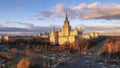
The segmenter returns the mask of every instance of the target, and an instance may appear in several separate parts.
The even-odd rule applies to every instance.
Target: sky
[[[73,29],[75,26],[82,27],[92,29],[97,31],[110,32],[111,28],[113,32],[119,32],[120,27],[120,0],[0,0],[0,28],[4,27],[5,28],[22,28],[31,29],[35,29],[39,27],[50,27],[52,26],[57,27],[61,27],[63,24],[65,17],[65,11],[67,10],[68,17],[71,25]]]

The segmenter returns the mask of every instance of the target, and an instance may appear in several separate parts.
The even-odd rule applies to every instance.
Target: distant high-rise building
[[[79,40],[79,36],[80,37],[87,39],[91,38],[91,35],[82,35],[83,32],[81,31],[83,31],[81,27],[79,31],[77,27],[74,27],[76,28],[72,30],[70,25],[69,22],[67,14],[67,11],[66,14],[66,18],[65,16],[64,26],[63,24],[61,31],[60,29],[57,31],[54,30],[54,27],[53,27],[51,32],[50,35],[50,43],[55,44],[61,44],[59,45],[66,43],[72,43],[77,40]],[[92,36],[93,38],[93,35]],[[94,34],[94,36],[95,36],[95,35]],[[97,36],[97,35],[96,34],[96,36]]]
[[[83,31],[78,31],[78,29],[76,26],[74,30],[72,30],[70,25],[69,22],[68,17],[66,12],[65,22],[64,20],[64,25],[62,26],[62,30],[58,30],[56,33],[53,27],[52,30],[50,34],[50,42],[55,44],[59,43],[57,44],[71,43],[78,39],[78,35],[83,33],[81,32]]]

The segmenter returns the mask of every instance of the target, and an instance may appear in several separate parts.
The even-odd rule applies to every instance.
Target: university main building
[[[72,30],[71,26],[70,26],[67,14],[66,12],[65,22],[64,20],[64,25],[63,25],[61,30],[55,31],[53,27],[52,30],[50,34],[50,43],[53,44],[59,44],[59,45],[68,43],[72,43],[77,40],[84,39],[88,39],[98,37],[98,33],[96,32],[92,32],[89,34],[83,35],[82,32],[83,34],[82,29],[83,28],[78,29],[76,26],[75,29]]]

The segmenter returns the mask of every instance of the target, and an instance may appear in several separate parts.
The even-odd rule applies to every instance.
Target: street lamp
[[[108,56],[109,60],[111,57],[111,53],[107,53],[109,54]]]

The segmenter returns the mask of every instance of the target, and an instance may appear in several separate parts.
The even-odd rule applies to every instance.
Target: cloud
[[[39,31],[45,31],[45,32],[49,32],[51,30],[52,26],[54,26],[57,30],[60,26],[57,26],[57,25],[50,25],[50,26],[36,26],[34,24],[31,24],[31,23],[23,23],[23,22],[12,22],[12,21],[7,21],[6,23],[10,24],[11,23],[22,25],[26,26],[27,28],[17,28],[17,27],[14,28],[14,30],[13,30],[13,27],[9,27],[12,28],[12,29],[8,29],[8,28],[6,29],[6,27],[4,27],[5,28],[5,31],[12,31],[12,30],[14,31],[15,30],[16,31],[18,30],[19,33],[19,29],[20,29],[20,31],[22,31],[25,32],[27,30],[27,31],[31,31],[31,32],[39,32]],[[16,30],[15,28],[17,28]],[[1,29],[4,30],[4,29]],[[22,29],[22,30],[21,30]],[[25,30],[24,30],[25,29]]]
[[[0,24],[0,28],[4,26]]]
[[[85,26],[83,27],[87,29],[91,28],[95,30],[95,29],[99,30],[112,29],[120,29],[120,27],[118,26]]]
[[[24,25],[28,28],[32,29],[34,26],[34,25],[30,23],[26,23],[18,22],[14,22],[21,25]]]
[[[95,2],[90,4],[80,3],[79,5],[71,7],[67,7],[61,4],[55,5],[57,6],[53,7],[55,8],[49,11],[46,11],[41,13],[43,16],[48,18],[52,16],[62,17],[65,16],[65,11],[67,8],[69,17],[73,19],[73,18],[77,19],[75,18],[82,19],[99,19],[114,20],[119,20],[120,18],[120,4],[116,4],[112,3],[108,4],[102,4],[98,2]]]
[[[32,17],[31,20],[46,20],[44,18],[34,17]]]
[[[53,13],[55,13],[58,17],[62,17],[65,13],[65,11],[66,7],[61,4],[58,4],[53,11]]]
[[[53,12],[51,11],[44,11],[46,12],[42,12],[42,14],[43,16],[48,18],[49,17],[53,15]]]
[[[28,23],[16,22],[7,21],[6,23],[14,23],[18,24],[23,25],[30,29],[34,28],[34,24]]]
[[[83,26],[83,28],[86,34],[87,33],[88,33],[92,31],[99,32],[101,34],[120,34],[120,29],[119,25],[117,26],[118,25],[114,26],[89,26],[85,25],[87,26]]]

